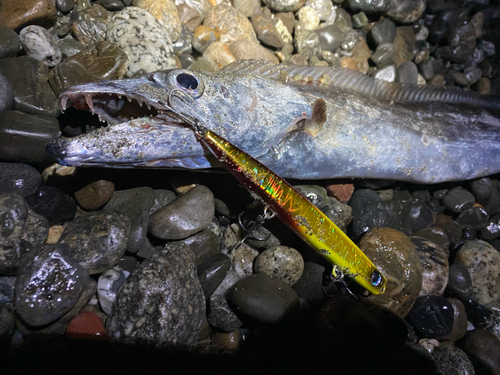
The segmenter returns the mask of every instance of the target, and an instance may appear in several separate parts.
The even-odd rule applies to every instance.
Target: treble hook
[[[336,265],[334,265],[330,276],[332,280],[332,281],[340,283],[347,292],[354,298],[359,300],[359,296],[357,295],[353,292],[351,290],[348,286],[344,278],[345,275],[342,272]]]
[[[200,135],[204,135],[206,128],[200,123],[198,119],[189,116],[181,111],[177,108],[175,106],[172,99],[175,96],[181,100],[184,100],[187,95],[183,91],[179,89],[174,89],[169,92],[168,97],[168,106],[171,111],[178,117],[183,121],[187,123],[191,127],[192,127],[195,132]],[[176,94],[180,93],[181,95]]]
[[[264,209],[264,213],[257,216],[256,220],[254,222],[248,230],[247,228],[247,232],[243,239],[238,242],[233,249],[230,250],[231,252],[236,250],[237,249],[243,244],[246,239],[250,237],[252,233],[255,229],[263,224],[265,220],[273,219],[276,214],[275,212],[271,210],[266,206]],[[245,229],[246,229],[242,224],[240,219],[241,215],[239,215],[238,218],[240,225]]]

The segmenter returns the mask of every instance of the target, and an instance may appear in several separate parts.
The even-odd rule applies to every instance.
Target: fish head
[[[196,119],[199,123],[223,137],[255,157],[267,152],[285,138],[299,120],[312,115],[311,105],[304,96],[287,85],[256,75],[229,70],[214,73],[181,69],[174,69],[151,73],[139,78],[102,81],[77,85],[64,90],[60,95],[62,110],[70,106],[92,112],[109,125],[73,138],[60,138],[48,145],[48,150],[61,164],[79,166],[134,167],[177,167],[195,169],[217,166],[218,162],[199,142],[186,118]]]

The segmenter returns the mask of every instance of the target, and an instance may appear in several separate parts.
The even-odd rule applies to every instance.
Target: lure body
[[[289,184],[262,164],[215,133],[205,128],[195,133],[225,167],[248,189],[264,201],[276,214],[278,218],[321,255],[334,265],[334,276],[338,278],[337,269],[342,274],[347,275],[373,294],[379,294],[385,291],[386,280],[369,259],[335,224],[314,205],[297,191]]]

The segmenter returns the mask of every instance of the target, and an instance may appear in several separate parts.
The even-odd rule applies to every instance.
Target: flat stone
[[[35,193],[42,183],[42,178],[39,172],[33,167],[27,164],[13,163],[0,163],[0,192],[5,193],[16,193],[25,197]]]
[[[57,17],[57,12],[54,1],[48,0],[24,0],[20,1],[14,0],[2,0],[0,11],[0,23],[14,30],[18,30],[27,25],[40,25],[49,28],[55,24]]]
[[[264,16],[260,14],[254,14],[251,19],[252,26],[253,26],[259,40],[263,43],[270,46],[277,48],[281,48],[284,46],[284,42],[276,26],[275,22],[271,19]]]
[[[73,339],[96,339],[107,340],[108,338],[107,333],[101,320],[97,315],[91,312],[85,311],[80,313],[71,320],[66,329],[66,337]]]
[[[0,20],[0,59],[7,57],[13,57],[17,55],[17,54],[22,48],[18,34],[9,27],[5,25]],[[1,15],[1,9],[0,12]]]
[[[210,298],[210,297],[224,279],[231,265],[231,261],[226,255],[222,254],[215,254],[206,260],[201,264],[197,266],[197,274],[204,293],[206,299]]]

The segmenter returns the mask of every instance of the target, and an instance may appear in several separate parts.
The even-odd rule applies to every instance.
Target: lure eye
[[[382,281],[382,275],[376,270],[372,272],[370,279],[371,284],[375,287],[377,287],[381,285]]]
[[[202,80],[196,75],[192,72],[188,70],[180,69],[174,69],[169,74],[169,79],[170,83],[174,88],[179,89],[188,94],[193,98],[197,98],[202,95],[204,89],[204,85]]]

